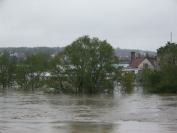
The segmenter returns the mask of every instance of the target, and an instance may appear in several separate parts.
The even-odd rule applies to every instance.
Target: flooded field
[[[50,95],[39,93],[6,92],[0,92],[0,133],[68,133],[134,133],[176,133],[177,129],[177,95],[145,95],[136,93],[127,95],[122,95],[116,94],[113,96],[104,95],[94,96],[82,96],[60,95]]]

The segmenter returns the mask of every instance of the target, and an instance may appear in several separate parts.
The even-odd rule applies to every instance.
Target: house
[[[156,67],[157,62],[156,64],[156,58],[154,57],[149,57],[149,56],[147,53],[145,56],[138,53],[138,54],[134,52],[131,52],[131,60],[129,66],[124,70],[127,71],[134,72],[136,74],[141,71],[145,68],[153,69],[157,68]]]

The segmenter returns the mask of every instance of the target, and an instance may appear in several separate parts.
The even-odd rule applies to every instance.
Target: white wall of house
[[[126,68],[121,71],[126,72],[132,72],[136,74],[141,70],[138,68]]]
[[[154,67],[151,62],[147,59],[144,59],[138,67],[139,69],[143,69],[147,64],[148,68],[153,69],[154,69]]]

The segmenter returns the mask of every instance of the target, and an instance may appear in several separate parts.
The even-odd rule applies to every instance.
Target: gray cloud
[[[154,50],[162,45],[169,40],[171,30],[174,36],[173,39],[177,42],[177,29],[176,25],[177,21],[177,5],[176,0],[112,0],[0,0],[0,47],[15,46],[64,46],[70,43],[79,36],[86,35],[96,36],[102,39],[107,39],[114,47],[143,49],[150,50]]]

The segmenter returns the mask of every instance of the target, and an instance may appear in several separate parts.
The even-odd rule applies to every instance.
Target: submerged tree
[[[122,87],[122,91],[126,92],[127,93],[131,93],[133,90],[134,85],[133,87],[134,79],[134,73],[129,72],[125,72],[123,73],[122,73],[120,81]]]
[[[10,87],[13,85],[15,76],[16,60],[16,58],[12,56],[12,58],[8,52],[4,52],[0,54],[0,84],[3,88]]]
[[[151,91],[149,92],[164,93],[177,93],[177,44],[168,42],[166,45],[167,46],[162,47],[157,50],[158,62],[159,66],[158,70],[144,70],[142,74],[142,82],[145,86],[146,90]]]
[[[159,48],[157,51],[158,56],[159,60],[159,67],[161,72],[163,76],[162,77],[161,85],[160,85],[163,90],[163,91],[168,92],[176,92],[177,94],[177,45],[176,43],[172,43],[168,42],[166,45],[166,46]]]
[[[56,56],[55,54],[55,57],[50,60],[49,65],[50,63],[50,69],[49,67],[51,75],[47,80],[47,86],[49,86],[53,88],[55,88],[55,90],[53,91],[57,92],[61,92],[59,91],[66,92],[72,92],[71,89],[72,87],[67,84],[68,83],[67,80],[68,79],[66,71],[64,68],[65,65],[64,60],[64,54],[63,52],[59,52]]]
[[[37,54],[27,56],[27,58],[18,62],[16,74],[16,80],[18,84],[21,88],[25,89],[25,88],[29,89],[30,88],[33,90],[41,86],[42,77],[44,72],[47,71],[48,68],[49,56],[45,54],[41,53],[37,53]]]
[[[87,36],[84,36],[79,38],[70,45],[65,48],[63,52],[63,56],[62,57],[60,63],[58,66],[60,72],[62,71],[63,75],[65,76],[65,80],[67,80],[67,83],[71,85],[72,87],[71,89],[76,93],[93,93],[102,92],[106,90],[108,91],[112,91],[113,89],[113,81],[115,73],[115,69],[113,66],[116,60],[114,53],[114,51],[111,45],[105,41],[102,41],[97,38],[91,38]]]

